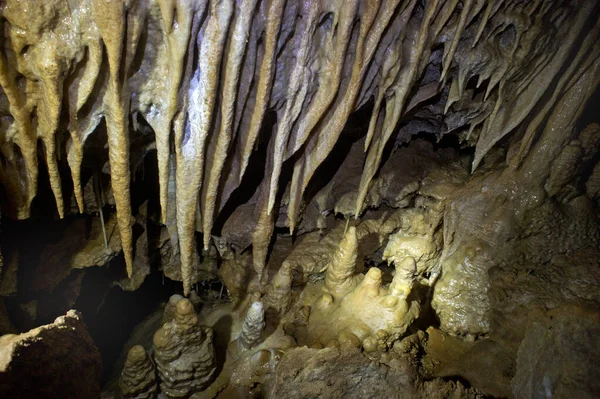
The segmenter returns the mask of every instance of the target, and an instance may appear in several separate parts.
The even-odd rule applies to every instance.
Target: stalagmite
[[[292,277],[292,264],[288,262],[284,261],[280,268],[274,276],[265,296],[264,302],[267,309],[272,309],[277,313],[281,315],[289,310],[291,299]]]
[[[337,250],[327,268],[324,285],[327,290],[334,295],[343,295],[355,286],[356,282],[353,278],[355,273],[357,259],[358,243],[355,226],[350,226],[340,243]]]
[[[215,353],[213,345],[213,333],[211,328],[202,326],[198,323],[198,318],[190,301],[184,298],[177,301],[175,317],[172,321],[164,324],[155,334],[153,339],[155,360],[159,378],[159,384],[161,392],[166,398],[186,398],[192,393],[202,391],[211,383],[215,376],[216,366]]]
[[[178,294],[173,294],[169,299],[165,306],[164,312],[163,314],[162,321],[163,323],[170,322],[175,318],[177,307],[178,302],[183,298],[182,296]]]
[[[123,398],[142,399],[151,399],[156,397],[158,389],[157,385],[156,372],[153,363],[143,347],[139,345],[135,345],[129,351],[119,381],[119,386]]]
[[[417,274],[417,266],[414,258],[409,256],[395,265],[395,274],[390,286],[390,294],[400,296],[404,298],[408,297],[414,285]]]
[[[239,345],[244,349],[249,349],[257,345],[260,341],[265,324],[264,315],[264,308],[262,302],[257,301],[253,303],[248,310],[239,336],[237,340]]]
[[[173,291],[169,279],[183,282],[183,295],[175,294],[131,335],[141,341],[154,331],[152,355],[137,345],[128,352],[122,373],[105,388],[130,398],[349,396],[368,397],[378,384],[391,386],[382,397],[436,397],[436,389],[461,386],[447,376],[467,377],[473,388],[444,390],[445,397],[519,397],[518,387],[537,378],[519,346],[541,334],[569,342],[573,334],[560,335],[561,303],[582,303],[566,324],[581,325],[579,318],[596,321],[600,276],[592,269],[599,257],[600,129],[594,109],[600,91],[600,1],[577,0],[298,0],[5,0],[0,2],[0,200],[3,216],[0,265],[0,330],[10,332],[48,317],[55,307],[80,306],[89,282],[85,269],[124,261],[130,282],[109,272],[106,276],[125,289],[152,285],[152,271],[162,272],[164,289]],[[36,361],[32,371],[71,370],[59,363],[43,365],[46,352],[59,353],[64,346],[48,347],[36,332],[26,348]],[[0,397],[4,396],[6,374],[26,375],[44,389],[53,379],[0,366]],[[95,376],[98,365],[85,344],[81,353],[69,346],[64,358],[89,361]],[[15,335],[0,336],[0,356],[15,348]],[[561,397],[556,388],[574,382],[550,379],[543,389]],[[557,318],[539,323],[538,310],[552,307]],[[108,299],[99,303],[90,331],[96,328]],[[438,320],[424,333],[429,317],[418,319],[421,309]],[[493,392],[476,392],[478,383]]]

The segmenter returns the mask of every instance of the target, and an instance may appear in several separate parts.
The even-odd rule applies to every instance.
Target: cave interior
[[[0,398],[206,399],[249,398],[600,398],[600,1],[594,0],[54,0],[4,0],[0,7]]]

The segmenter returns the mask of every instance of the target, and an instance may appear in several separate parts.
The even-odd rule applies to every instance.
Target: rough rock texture
[[[119,387],[123,398],[146,399],[151,399],[156,397],[158,389],[155,368],[150,358],[143,347],[139,345],[136,345],[129,350],[119,382]]]
[[[359,215],[367,203],[381,203],[382,196],[395,206],[404,206],[416,188],[414,180],[396,190],[386,172],[376,178],[387,145],[404,119],[396,141],[404,141],[416,132],[436,133],[439,137],[451,131],[476,148],[472,168],[477,168],[491,148],[509,133],[518,130],[522,139],[514,158],[521,162],[530,152],[542,124],[572,80],[595,64],[598,33],[596,2],[549,0],[539,2],[459,1],[296,2],[247,0],[179,1],[138,0],[129,2],[89,0],[44,3],[9,0],[1,8],[6,41],[0,62],[2,154],[3,212],[18,218],[27,218],[38,186],[38,144],[60,218],[65,214],[69,198],[74,196],[80,212],[89,206],[84,190],[88,176],[109,173],[116,211],[116,220],[129,277],[134,273],[131,181],[146,154],[156,151],[161,222],[169,227],[170,245],[180,248],[181,274],[186,295],[197,278],[194,232],[203,231],[203,245],[208,250],[216,219],[252,167],[254,149],[263,151],[264,173],[255,193],[255,205],[248,215],[255,224],[245,235],[252,238],[255,271],[263,271],[280,204],[285,204],[289,229],[295,231],[298,226],[308,185],[336,145],[352,112],[373,99],[373,110],[364,144],[366,155],[356,195],[352,194],[355,211],[341,213]],[[93,161],[88,150],[96,137],[106,134],[108,151]],[[579,144],[574,141],[558,162],[569,166]],[[565,179],[561,174],[551,177],[549,188]],[[72,180],[72,190],[63,188],[66,179]],[[278,123],[265,123],[274,112]]]
[[[321,350],[305,348],[292,349],[284,355],[276,368],[273,385],[267,392],[265,396],[269,398],[373,398],[414,398],[412,383],[412,377],[407,374],[405,370],[391,369],[387,366],[370,360],[363,356],[357,351],[341,351],[335,348],[330,348]]]
[[[154,357],[158,373],[160,390],[166,398],[186,398],[192,393],[204,390],[214,380],[216,367],[215,360],[215,353],[213,343],[213,330],[209,327],[201,326],[196,313],[190,301],[184,298],[177,301],[175,316],[173,320],[164,324],[155,334],[153,339],[154,349]]]
[[[398,359],[392,359],[387,364],[365,357],[356,350],[340,350],[335,348],[319,349],[304,348],[291,349],[282,356],[264,393],[264,397],[293,399],[294,398],[414,398],[465,398],[472,399],[484,397],[472,389],[465,388],[460,382],[444,381],[440,379],[426,382],[419,381],[415,369],[405,361]]]
[[[249,349],[259,343],[263,329],[265,325],[264,319],[265,315],[262,302],[254,302],[247,311],[241,331],[238,340],[240,346],[245,349]]]
[[[89,336],[79,313],[70,309],[65,316],[61,316],[52,324],[42,326],[20,335],[7,334],[0,337],[0,396],[7,398],[32,398],[36,397],[53,398],[100,398],[101,363],[100,354]]]
[[[292,285],[293,281],[292,274],[292,267],[290,263],[284,261],[279,269],[273,278],[265,296],[264,301],[266,309],[281,315],[285,314],[289,310],[292,298]]]
[[[548,397],[597,398],[600,394],[600,369],[596,366],[600,365],[600,347],[597,342],[600,331],[600,308],[585,302],[581,304],[564,305],[534,319],[530,324],[518,352],[516,373],[511,383],[515,399]]]
[[[532,308],[556,308],[567,300],[599,302],[597,261],[579,262],[575,258],[596,259],[600,241],[598,148],[600,131],[592,113],[600,80],[600,2],[581,0],[379,0],[290,1],[280,0],[77,0],[65,1],[7,0],[0,3],[0,23],[3,35],[0,57],[0,197],[3,216],[36,222],[65,217],[64,226],[75,219],[68,212],[98,212],[91,226],[75,222],[72,240],[58,241],[43,251],[14,251],[3,221],[0,294],[18,297],[12,307],[31,323],[47,312],[49,295],[57,295],[69,306],[76,302],[85,270],[123,255],[124,273],[110,278],[125,290],[137,290],[150,272],[158,248],[158,268],[169,278],[182,281],[184,297],[199,280],[219,277],[235,303],[204,311],[230,343],[241,329],[250,294],[262,295],[275,317],[266,321],[266,339],[242,354],[271,370],[282,351],[302,341],[315,347],[363,348],[370,358],[384,358],[410,327],[421,328],[435,318],[442,332],[477,342],[463,357],[486,354],[514,359]],[[180,298],[154,339],[162,394],[171,397],[197,395],[213,381],[217,368],[211,328],[200,326],[189,301]],[[23,223],[22,247],[31,243],[28,221]],[[228,381],[224,372],[209,392],[218,392]],[[463,391],[462,386],[429,384],[432,389]],[[506,393],[507,374],[494,392]],[[275,249],[283,236],[289,246]],[[251,323],[262,328],[262,315]],[[476,375],[471,382],[485,385]]]
[[[382,271],[374,266],[368,270],[366,274],[348,274],[342,282],[342,289],[337,285],[327,285],[327,278],[323,284],[319,283],[310,289],[306,289],[300,301],[310,307],[310,316],[308,322],[308,335],[310,343],[319,343],[325,346],[359,347],[364,346],[366,350],[371,351],[368,343],[378,340],[378,334],[386,347],[405,333],[408,327],[418,316],[420,308],[416,301],[407,299],[404,290],[400,289],[393,282],[388,288],[384,287],[382,283]],[[347,241],[343,240],[340,245],[339,254]],[[356,256],[347,255],[348,259]],[[352,284],[346,283],[352,280]]]

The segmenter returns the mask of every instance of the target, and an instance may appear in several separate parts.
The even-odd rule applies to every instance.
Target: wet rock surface
[[[512,390],[515,398],[560,397],[594,398],[600,396],[600,369],[596,366],[600,365],[600,349],[598,342],[600,331],[600,307],[583,302],[579,304],[564,305],[538,315],[530,322],[518,352],[515,375],[511,382]]]
[[[271,398],[292,398],[297,399],[310,397],[315,398],[411,398],[415,397],[411,376],[401,369],[391,369],[387,366],[371,361],[364,357],[358,352],[347,352],[334,348],[320,350],[305,348],[298,348],[285,354],[275,370],[275,375],[273,386],[267,391],[265,396]]]

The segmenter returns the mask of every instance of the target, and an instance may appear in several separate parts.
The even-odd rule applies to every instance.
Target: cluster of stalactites
[[[273,226],[283,163],[294,155],[288,211],[289,227],[294,231],[300,214],[302,196],[315,172],[334,147],[351,112],[374,97],[374,107],[365,147],[366,159],[355,210],[358,215],[372,179],[381,163],[383,151],[403,114],[440,92],[447,93],[446,110],[469,109],[468,116],[450,130],[468,126],[470,136],[477,136],[474,168],[488,150],[534,111],[534,106],[551,87],[558,92],[565,83],[557,77],[567,63],[574,69],[586,61],[586,53],[596,41],[598,27],[594,2],[557,0],[527,2],[480,0],[439,0],[321,1],[301,2],[278,0],[157,0],[48,2],[7,0],[1,10],[5,26],[4,52],[0,59],[0,82],[4,97],[1,147],[3,162],[0,177],[16,217],[26,218],[37,187],[37,142],[42,142],[51,185],[61,218],[64,207],[58,161],[64,150],[70,168],[78,209],[84,210],[81,173],[85,142],[105,120],[112,185],[121,239],[129,276],[133,265],[130,187],[130,114],[142,116],[155,132],[163,223],[177,226],[185,294],[190,290],[195,249],[194,235],[199,224],[204,232],[204,246],[208,246],[214,219],[245,173],[268,109],[276,110],[278,120],[269,137],[264,179],[259,188],[254,239],[255,269],[261,274]],[[538,108],[524,136],[521,151],[515,157],[517,165],[529,149],[535,133],[556,96],[549,96],[549,106]],[[477,96],[466,85],[473,76],[488,84],[484,95]],[[169,196],[169,181],[176,181],[175,196]],[[582,37],[583,27],[591,27],[587,36]],[[581,46],[576,54],[568,50]]]

